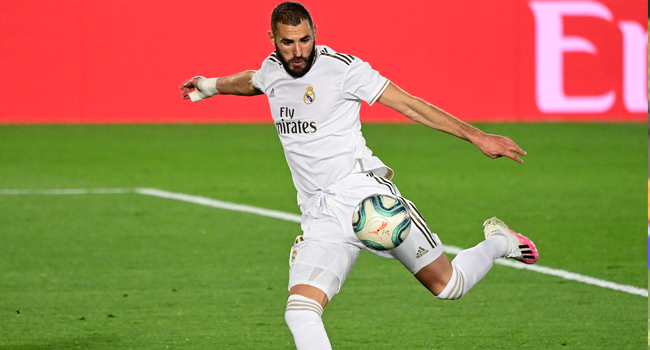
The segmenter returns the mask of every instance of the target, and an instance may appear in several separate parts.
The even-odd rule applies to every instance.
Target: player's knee
[[[453,269],[453,273],[451,278],[442,292],[435,296],[438,298],[444,300],[454,300],[458,299],[464,295],[468,291],[465,275],[462,270],[454,266]]]
[[[292,333],[295,333],[301,327],[309,325],[322,325],[322,317],[323,309],[321,305],[316,301],[300,295],[295,294],[289,296],[285,313],[285,320]]]

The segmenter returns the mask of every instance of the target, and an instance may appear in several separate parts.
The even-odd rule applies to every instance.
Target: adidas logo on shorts
[[[419,247],[419,248],[416,254],[416,259],[422,258],[421,257],[429,252],[430,251],[422,247]]]

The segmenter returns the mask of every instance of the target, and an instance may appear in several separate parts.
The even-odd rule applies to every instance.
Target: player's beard
[[[304,68],[297,70],[291,69],[290,66],[292,62],[295,62],[296,58],[291,59],[290,61],[286,61],[275,44],[277,56],[281,62],[286,72],[290,75],[295,78],[299,78],[303,76],[308,73],[311,68],[313,64],[316,53],[315,42],[314,42],[311,53],[308,58],[301,57],[299,58],[305,60],[306,63]]]

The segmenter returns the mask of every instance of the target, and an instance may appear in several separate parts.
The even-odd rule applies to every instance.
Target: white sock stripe
[[[286,311],[312,311],[321,316],[323,312],[323,307],[319,303],[315,301],[300,295],[291,295],[288,300],[287,305]]]
[[[461,295],[460,293],[459,298],[464,295],[466,291],[465,292],[465,287],[466,281],[465,277],[462,273],[461,275],[461,279],[462,283],[461,288]]]
[[[322,317],[322,312],[320,312],[314,308],[308,307],[286,307],[288,308],[284,311],[286,312],[293,311],[310,311],[315,313],[320,317]]]
[[[320,304],[316,301],[312,299],[296,294],[291,294],[288,299],[288,303],[299,303],[314,304],[319,306],[320,308]]]
[[[460,296],[463,286],[463,280],[462,276],[456,268],[456,280],[454,288],[451,292],[448,299],[453,300],[458,299]]]
[[[459,287],[454,296],[453,297],[454,300],[459,298],[464,295],[464,291],[465,281],[464,275],[458,270],[457,271],[458,277],[460,284],[459,282]]]
[[[323,310],[322,306],[318,303],[314,301],[315,302],[309,302],[293,300],[290,300],[287,305],[287,307],[312,307],[316,309],[320,312]]]
[[[316,307],[321,308],[320,304],[318,302],[314,301],[309,301],[301,300],[291,299],[288,301],[288,305],[312,305]]]
[[[451,296],[456,293],[455,292],[458,286],[459,281],[457,272],[454,268],[454,272],[452,276],[453,277],[455,277],[453,281],[453,284],[450,290],[444,296],[442,292],[439,296],[442,299],[452,299]],[[446,290],[452,282],[450,279],[445,290]]]

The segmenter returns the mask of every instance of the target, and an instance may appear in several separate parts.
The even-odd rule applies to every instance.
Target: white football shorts
[[[411,229],[407,238],[399,247],[389,251],[378,251],[367,249],[356,237],[352,229],[352,213],[357,204],[366,197],[375,194],[390,194],[401,197],[395,185],[387,179],[370,173],[352,173],[324,191],[308,205],[301,206],[303,235],[297,237],[290,255],[290,264],[289,289],[296,285],[303,284],[314,286],[325,292],[330,300],[337,294],[357,259],[361,250],[365,249],[379,256],[397,259],[413,274],[437,259],[443,252],[443,247],[437,235],[432,233],[412,202],[405,200],[412,219]]]

